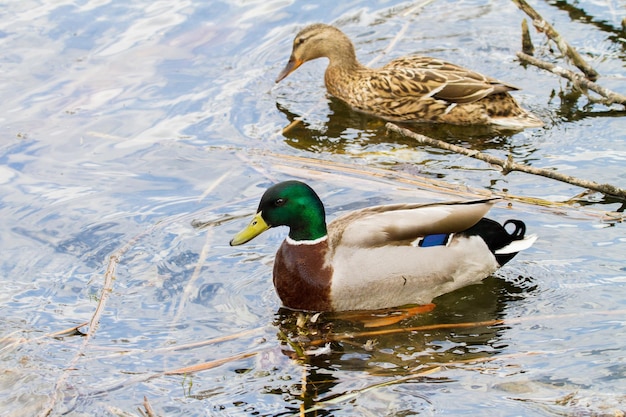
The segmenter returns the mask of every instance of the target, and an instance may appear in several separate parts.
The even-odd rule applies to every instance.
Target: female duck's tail
[[[526,227],[523,221],[517,220],[508,220],[502,225],[490,219],[483,218],[476,224],[462,233],[468,235],[476,235],[482,238],[496,258],[497,262],[502,266],[513,258],[517,253],[530,247],[537,239],[537,235],[533,234],[525,237]],[[510,234],[505,227],[511,223],[515,228]]]

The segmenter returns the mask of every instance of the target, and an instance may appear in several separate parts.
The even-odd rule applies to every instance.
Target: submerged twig
[[[517,57],[521,60],[542,69],[544,69],[571,81],[579,88],[584,91],[586,90],[590,90],[595,92],[605,99],[593,99],[594,101],[598,101],[608,105],[616,103],[626,106],[626,96],[612,91],[605,88],[588,79],[581,75],[569,70],[541,60],[522,52],[518,52]]]
[[[175,375],[188,374],[206,370],[214,368],[223,365],[223,364],[243,359],[246,359],[255,356],[261,352],[257,351],[253,352],[247,352],[234,355],[229,357],[194,365],[182,368],[166,371],[162,375]]]
[[[205,261],[211,248],[211,243],[213,235],[213,229],[209,228],[206,233],[206,239],[196,264],[191,278],[186,285],[180,299],[178,307],[171,325],[176,325],[183,313],[185,304],[194,288],[195,283],[199,276]],[[203,193],[199,199],[200,202],[209,195],[226,179],[230,176],[232,170],[229,170],[211,183]]]
[[[381,336],[402,333],[411,333],[420,331],[441,330],[449,329],[472,328],[478,327],[497,326],[505,324],[505,319],[495,319],[491,320],[478,322],[456,323],[446,323],[426,325],[411,327],[398,327],[365,331],[357,334],[346,333],[346,334],[329,335],[325,339],[315,340],[310,343],[312,345],[317,345],[331,341],[334,342],[340,342],[346,340],[350,340],[356,338]],[[506,323],[510,322],[508,319]]]
[[[591,80],[596,80],[599,75],[582,57],[575,49],[571,47],[559,33],[533,8],[524,0],[511,0],[533,20],[533,24],[538,31],[545,33],[548,38],[555,42],[562,54],[571,60],[573,64],[577,67]]]
[[[122,256],[136,244],[141,238],[152,230],[151,228],[135,236],[131,239],[123,246],[109,257],[109,262],[105,271],[103,286],[100,293],[98,304],[89,322],[89,325],[82,344],[70,362],[65,368],[62,374],[57,380],[53,391],[49,398],[47,405],[39,414],[39,416],[49,416],[53,411],[58,399],[59,394],[62,390],[62,386],[68,378],[70,370],[74,369],[79,360],[85,356],[85,351],[96,332],[108,298],[113,289],[113,283],[115,279],[115,272]]]
[[[257,351],[240,353],[228,357],[186,367],[148,374],[137,374],[126,380],[106,387],[99,386],[98,390],[90,392],[86,395],[95,396],[103,394],[101,393],[116,391],[135,384],[145,383],[154,379],[174,375],[188,375],[197,372],[215,368],[219,366],[239,360],[250,358],[274,348],[261,349]]]
[[[514,162],[511,158],[505,160],[473,150],[454,145],[416,133],[392,123],[386,123],[387,130],[397,133],[415,140],[419,143],[450,151],[484,161],[494,165],[500,166],[505,174],[511,171],[518,171],[541,176],[553,179],[573,185],[589,189],[626,200],[626,190],[609,184],[601,184],[591,181],[581,179],[546,169],[538,168]]]
[[[182,344],[174,345],[151,349],[129,349],[122,351],[125,357],[142,354],[160,354],[166,352],[175,352],[184,350],[193,349],[214,344],[222,343],[228,341],[233,340],[256,333],[266,328],[265,326],[255,328],[246,330],[236,333],[199,341]],[[119,349],[116,349],[108,355],[94,356],[86,360],[100,360],[113,357],[119,357],[120,353]]]
[[[83,335],[83,333],[79,331],[80,328],[85,326],[89,324],[89,322],[84,322],[70,328],[46,334],[45,337],[63,337],[79,335]]]

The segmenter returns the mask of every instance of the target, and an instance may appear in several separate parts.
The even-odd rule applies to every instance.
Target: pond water
[[[418,52],[452,61],[522,87],[516,98],[546,122],[546,127],[502,135],[467,128],[423,127],[421,132],[462,146],[593,181],[626,187],[626,120],[623,108],[593,103],[557,76],[517,62],[523,13],[512,2],[477,0],[307,2],[299,1],[28,1],[5,3],[0,9],[1,124],[0,165],[0,268],[3,290],[0,294],[0,413],[4,416],[137,416],[147,414],[145,400],[156,415],[219,416],[599,415],[614,416],[626,413],[626,232],[622,220],[623,202],[549,179],[518,173],[505,175],[485,163],[387,134],[383,122],[351,112],[324,92],[324,60],[308,63],[277,86],[273,82],[287,60],[296,31],[317,20],[338,25],[354,40],[360,61],[381,64],[394,57]],[[508,193],[511,198],[492,209],[492,219],[522,218],[541,239],[484,282],[438,298],[435,309],[382,327],[367,327],[377,316],[305,315],[283,310],[271,284],[272,258],[286,231],[275,228],[243,247],[231,248],[228,240],[249,220],[263,191],[273,182],[295,178],[305,180],[321,194],[330,217],[371,204],[407,201],[421,202]],[[625,94],[626,58],[623,0],[533,1],[535,7],[600,72],[600,85]],[[558,63],[543,35],[532,31],[537,53]],[[295,119],[302,122],[282,132]]]

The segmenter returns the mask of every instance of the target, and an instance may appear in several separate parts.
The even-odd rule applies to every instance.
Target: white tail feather
[[[522,239],[513,241],[508,245],[501,248],[495,251],[496,255],[517,253],[523,250],[527,249],[532,246],[538,237],[535,233],[531,235],[529,235]]]

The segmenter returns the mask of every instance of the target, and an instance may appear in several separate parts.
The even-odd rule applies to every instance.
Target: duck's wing
[[[478,222],[489,210],[498,199],[488,199],[463,202],[450,202],[426,204],[400,204],[370,207],[346,214],[331,222],[328,227],[331,247],[345,246],[369,248],[390,245],[406,245],[420,237],[433,234],[443,234],[459,232],[469,228]]]
[[[519,89],[514,86],[459,66],[443,61],[427,57],[407,57],[394,60],[379,70],[373,73],[369,82],[379,90],[386,90],[395,97],[416,96],[430,97],[452,103],[467,103],[479,100],[490,95]]]

